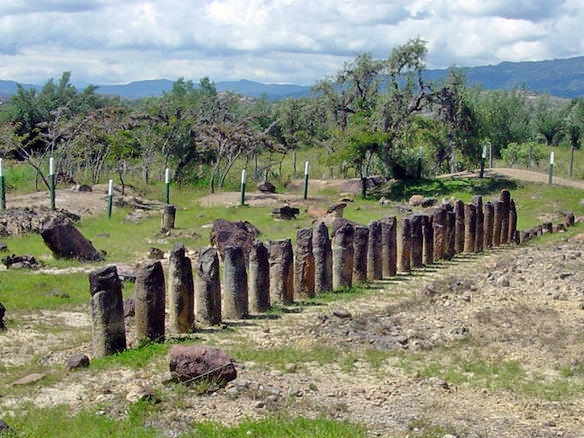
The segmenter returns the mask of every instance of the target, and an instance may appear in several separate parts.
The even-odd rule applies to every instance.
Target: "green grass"
[[[72,416],[69,408],[65,406],[50,409],[27,406],[14,418],[4,417],[5,421],[15,430],[14,436],[23,437],[82,438],[121,437],[152,438],[161,436],[168,431],[164,426],[156,426],[156,419],[161,407],[153,402],[138,402],[130,405],[126,416],[122,419],[117,419],[103,411],[82,411]],[[235,426],[225,426],[215,422],[192,423],[187,432],[177,435],[184,438],[197,438],[278,437],[337,438],[344,437],[351,438],[366,437],[365,428],[360,425],[338,420],[332,420],[323,418],[309,419],[301,417],[293,418],[281,416],[256,420],[246,419]]]

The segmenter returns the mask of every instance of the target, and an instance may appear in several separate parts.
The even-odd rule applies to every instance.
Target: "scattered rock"
[[[409,200],[408,203],[410,206],[415,207],[421,206],[424,199],[424,196],[420,195],[412,195]]]
[[[0,242],[0,250],[1,252],[5,252],[8,251],[8,247],[6,243],[2,242]]]
[[[262,192],[263,193],[276,193],[276,187],[270,182],[268,181],[264,181],[260,183],[257,186],[258,191]]]
[[[14,432],[14,431],[5,421],[0,419],[0,436],[4,435],[8,435],[8,434],[12,435]]]
[[[33,255],[28,255],[18,256],[14,254],[10,256],[6,256],[2,258],[2,263],[9,269],[24,269],[22,268],[33,269],[39,266],[36,260]]]
[[[23,377],[12,383],[12,386],[21,386],[26,385],[37,382],[44,378],[47,375],[39,373],[38,373],[34,373]]]
[[[51,219],[44,224],[41,233],[41,235],[45,243],[57,258],[75,259],[81,261],[99,261],[103,260],[102,254],[94,248],[91,242],[83,236],[68,218],[57,218]]]
[[[164,259],[164,251],[158,248],[154,247],[150,247],[147,254],[148,259],[153,260],[160,260]]]
[[[332,310],[332,314],[338,318],[344,319],[348,319],[352,318],[352,315],[346,308],[342,307],[337,307]]]
[[[216,247],[222,258],[225,246],[233,246],[242,247],[247,261],[251,246],[256,237],[260,235],[260,231],[248,221],[241,221],[233,222],[223,219],[218,219],[213,221],[210,239],[211,245]]]
[[[222,351],[216,347],[204,346],[187,346],[175,345],[171,348],[169,369],[174,380],[185,382],[193,382],[203,378],[221,385],[223,385],[233,380],[237,377],[237,372],[230,358]]]
[[[134,383],[130,388],[129,392],[126,396],[126,400],[131,402],[146,401],[152,401],[156,403],[161,402],[154,390],[150,388],[139,383]]]
[[[282,207],[276,208],[272,210],[272,215],[284,220],[289,220],[296,219],[296,216],[301,213],[300,212],[299,208],[288,206],[284,206]]]
[[[80,368],[86,368],[90,366],[90,361],[89,357],[85,354],[76,354],[66,359],[65,368],[69,371]]]
[[[289,373],[291,373],[295,372],[297,368],[296,364],[292,363],[289,363],[285,365],[285,371]]]

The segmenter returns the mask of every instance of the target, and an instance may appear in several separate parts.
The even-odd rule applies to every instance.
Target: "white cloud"
[[[97,83],[127,82],[141,79],[185,77],[196,80],[207,75],[214,80],[246,78],[268,82],[289,82],[309,84],[335,71],[358,52],[369,51],[377,57],[387,57],[394,46],[418,36],[427,41],[429,49],[428,66],[432,68],[453,65],[474,65],[512,61],[556,58],[584,55],[584,40],[580,36],[584,10],[580,0],[400,0],[199,0],[190,2],[181,0],[86,0],[13,0],[0,3],[0,78],[28,82],[42,82],[65,71],[73,71],[73,79]]]

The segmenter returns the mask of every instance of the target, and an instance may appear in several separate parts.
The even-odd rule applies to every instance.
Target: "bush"
[[[541,160],[545,158],[547,155],[544,145],[536,142],[515,143],[514,142],[507,145],[507,147],[501,150],[501,157],[509,167],[519,166],[524,167],[532,167],[533,165],[537,166]]]

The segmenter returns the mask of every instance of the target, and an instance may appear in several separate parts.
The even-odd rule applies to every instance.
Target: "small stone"
[[[45,374],[35,373],[28,375],[12,383],[13,386],[19,386],[26,385],[28,384],[37,382],[42,379],[46,376]]]
[[[0,436],[7,434],[12,434],[14,431],[5,421],[1,420],[0,421]]]
[[[289,363],[285,365],[285,371],[289,373],[295,372],[297,368],[296,364],[292,363]]]
[[[234,398],[238,397],[239,393],[239,389],[237,387],[233,386],[231,387],[229,387],[226,391],[226,393],[229,397]]]
[[[69,371],[75,369],[81,368],[85,368],[89,367],[90,363],[89,357],[84,354],[76,354],[66,359],[65,368]]]
[[[352,318],[352,315],[346,308],[342,307],[337,307],[332,310],[333,315],[339,318],[344,319],[348,319]]]
[[[256,409],[260,409],[265,407],[265,403],[261,401],[260,401],[256,403],[255,406]]]
[[[126,396],[126,400],[131,402],[146,401],[151,401],[158,402],[160,401],[155,392],[155,391],[148,387],[138,383],[134,383],[130,389],[130,390]]]
[[[160,249],[155,247],[151,247],[148,251],[147,257],[151,260],[160,260],[164,258],[164,253],[165,252]]]
[[[508,278],[506,277],[498,277],[496,281],[496,285],[499,287],[508,287],[510,286],[510,282]]]
[[[276,395],[270,395],[266,397],[266,401],[272,403],[274,403],[278,401],[279,397]]]

